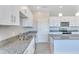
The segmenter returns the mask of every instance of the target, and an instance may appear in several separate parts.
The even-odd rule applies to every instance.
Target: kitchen
[[[78,54],[79,52],[79,39],[78,41],[79,37],[79,6],[77,5],[0,5],[0,54],[74,54],[74,53]]]

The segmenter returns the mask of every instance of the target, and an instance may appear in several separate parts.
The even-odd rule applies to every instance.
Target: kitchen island
[[[60,32],[56,33],[58,32],[53,33],[55,32],[50,32],[49,35],[49,39],[51,51],[51,53],[58,54],[79,54],[79,33],[78,35],[79,32],[75,32],[71,34],[63,34]]]

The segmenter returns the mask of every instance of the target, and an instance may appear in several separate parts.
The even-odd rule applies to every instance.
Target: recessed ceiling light
[[[63,14],[61,13],[59,13],[58,16],[63,16]]]
[[[79,16],[79,12],[78,11],[75,15],[75,16]]]

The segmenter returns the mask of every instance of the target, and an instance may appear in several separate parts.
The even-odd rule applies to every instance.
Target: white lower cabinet
[[[33,37],[29,45],[26,49],[24,53],[25,54],[34,54],[35,48],[35,41],[34,37]]]

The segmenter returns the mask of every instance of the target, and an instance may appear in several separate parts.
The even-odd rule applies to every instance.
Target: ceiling
[[[79,5],[29,5],[31,6],[27,6],[33,11],[31,12],[40,11],[45,11],[49,12],[50,16],[58,16],[59,13],[62,13],[64,17],[65,16],[75,16],[75,13],[79,12]]]

